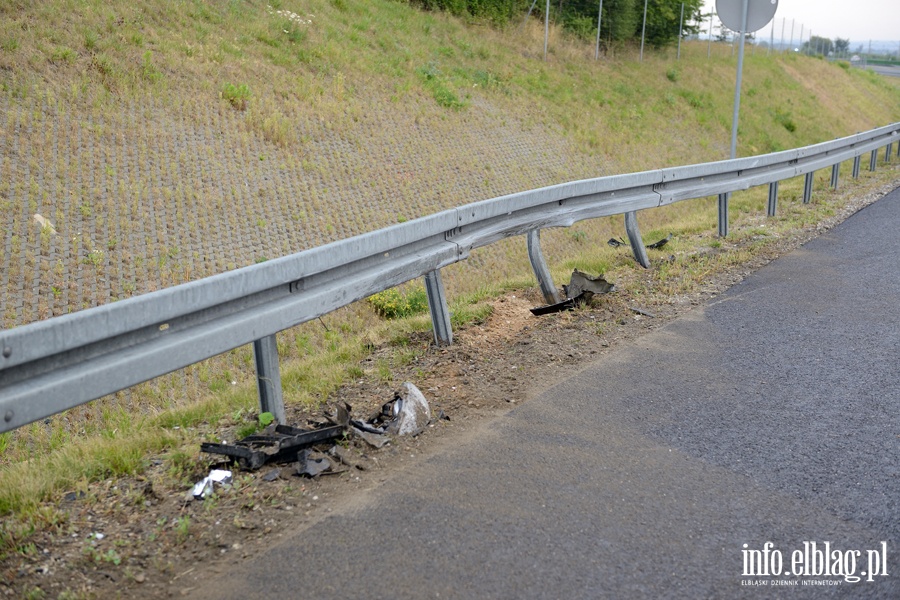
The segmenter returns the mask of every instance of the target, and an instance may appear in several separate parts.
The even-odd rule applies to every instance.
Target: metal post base
[[[636,261],[644,268],[649,268],[650,263],[641,237],[635,211],[625,213],[625,227],[633,252]]]
[[[430,313],[433,325],[435,344],[440,345],[452,345],[452,330],[449,311],[440,271],[433,271],[426,274],[424,278]]]
[[[260,413],[271,413],[279,424],[285,424],[285,410],[283,401],[276,333],[254,341],[253,345],[259,395]]]
[[[540,229],[535,229],[528,232],[527,236],[527,250],[532,267],[545,300],[546,304],[556,304],[560,302],[557,292],[547,265],[543,256],[540,243]]]
[[[777,181],[770,183],[769,188],[768,201],[767,212],[767,216],[772,217],[776,215],[778,192],[778,182]]]
[[[813,185],[814,172],[810,172],[805,175],[804,187],[803,198],[803,203],[808,204],[811,200]]]
[[[730,192],[718,195],[718,235],[721,237],[728,237],[729,221],[728,207],[731,193]]]

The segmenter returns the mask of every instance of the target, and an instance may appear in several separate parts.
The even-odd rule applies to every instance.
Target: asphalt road
[[[765,267],[711,303],[626,346],[500,418],[488,422],[466,442],[418,464],[248,563],[236,565],[205,587],[191,591],[191,598],[764,598],[789,592],[784,584],[803,584],[805,597],[900,598],[900,302],[900,243],[900,188],[821,237]],[[744,549],[761,551],[771,542],[766,564],[801,573],[775,577],[745,576]],[[849,576],[816,576],[811,543],[820,551],[828,541],[831,569]],[[884,555],[888,566],[874,564]]]
[[[883,75],[896,77],[900,77],[900,67],[884,65],[869,65],[868,68],[869,69]]]

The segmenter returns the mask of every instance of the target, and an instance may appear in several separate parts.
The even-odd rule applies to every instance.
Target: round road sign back
[[[747,26],[744,33],[758,31],[772,20],[777,8],[778,0],[747,0],[748,4]],[[743,0],[716,0],[716,9],[720,20],[731,30],[740,32],[742,23]]]

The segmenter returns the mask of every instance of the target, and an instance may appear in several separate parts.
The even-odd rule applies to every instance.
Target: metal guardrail
[[[861,155],[871,151],[869,170],[875,170],[878,151],[884,146],[887,161],[895,142],[900,142],[900,122],[875,130],[803,148],[759,156],[578,181],[485,200],[270,261],[113,303],[0,332],[0,432],[7,431],[252,342],[254,346],[261,407],[283,422],[284,418],[275,334],[412,279],[424,276],[437,343],[452,343],[450,318],[439,269],[467,258],[471,250],[515,235],[528,235],[528,254],[547,302],[556,301],[556,291],[540,250],[539,233],[542,228],[570,226],[584,219],[623,214],[636,259],[645,267],[649,265],[637,225],[636,211],[701,197],[719,196],[719,233],[726,236],[729,193],[769,183],[768,215],[775,215],[779,181],[805,174],[804,202],[810,202],[813,172],[832,166],[832,186],[837,188],[840,163],[853,158],[853,178],[859,175]]]

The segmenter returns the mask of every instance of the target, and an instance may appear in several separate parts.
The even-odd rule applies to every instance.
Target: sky
[[[774,19],[776,40],[780,39],[782,19],[786,19],[785,36],[787,42],[793,20],[795,28],[795,39],[799,39],[802,24],[804,32],[803,38],[807,39],[810,28],[813,35],[833,39],[838,37],[861,43],[870,40],[896,41],[900,46],[900,0],[779,0],[778,6]],[[757,34],[768,38],[772,27],[771,22]],[[705,0],[705,13],[715,7],[715,0]]]

